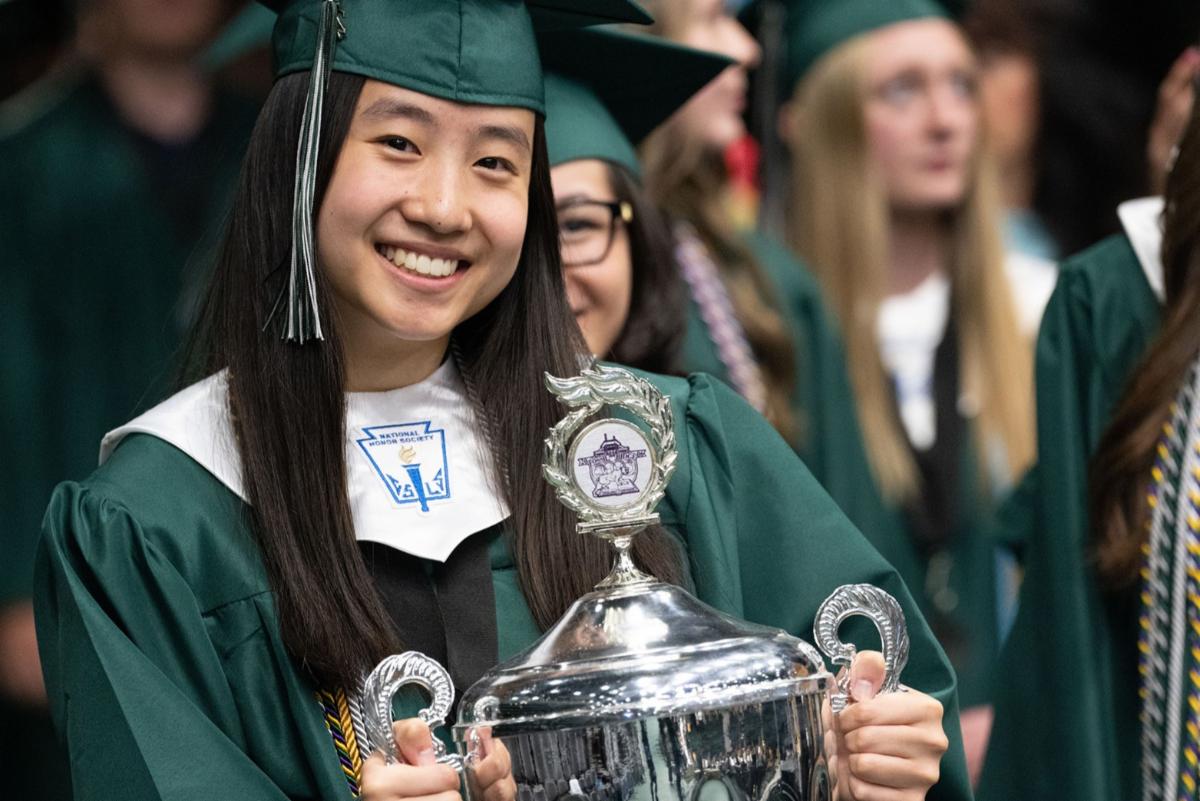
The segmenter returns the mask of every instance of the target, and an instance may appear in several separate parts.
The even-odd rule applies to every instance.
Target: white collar
[[[489,455],[457,371],[449,360],[422,383],[386,392],[348,393],[346,455],[349,500],[357,539],[381,543],[421,558],[445,561],[457,546],[468,537],[509,517],[508,507],[493,486]],[[228,383],[224,370],[189,387],[134,420],[106,434],[101,445],[100,460],[103,464],[125,436],[139,432],[158,436],[186,453],[243,500],[247,500],[236,443],[228,415]]]
[[[1161,303],[1165,298],[1163,267],[1161,259],[1162,232],[1161,219],[1164,207],[1163,197],[1146,197],[1121,203],[1117,211],[1127,237],[1141,265],[1146,278],[1152,290]]]

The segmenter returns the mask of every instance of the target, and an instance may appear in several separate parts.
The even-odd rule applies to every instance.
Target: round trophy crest
[[[623,369],[604,365],[595,365],[582,371],[578,376],[562,379],[547,375],[547,386],[570,411],[552,430],[547,440],[543,471],[560,501],[580,517],[580,529],[607,536],[642,527],[658,521],[653,509],[664,493],[676,462],[675,438],[670,400],[647,381]],[[594,418],[615,407],[644,425],[617,417]]]
[[[601,511],[619,511],[637,506],[649,487],[655,462],[653,450],[645,435],[634,424],[618,419],[603,419],[588,425],[576,435],[569,452],[568,461],[572,468],[572,477],[586,504]]]

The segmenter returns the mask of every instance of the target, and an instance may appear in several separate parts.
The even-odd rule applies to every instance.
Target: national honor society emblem
[[[429,420],[408,423],[365,427],[361,430],[366,436],[356,441],[380,477],[395,503],[402,506],[418,503],[421,512],[428,512],[430,502],[451,498],[444,429],[435,429]]]

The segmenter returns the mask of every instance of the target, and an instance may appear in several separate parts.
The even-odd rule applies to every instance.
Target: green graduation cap
[[[538,37],[546,73],[545,86],[547,143],[551,165],[592,157],[620,164],[638,176],[641,169],[633,147],[699,90],[733,62],[724,56],[675,44],[661,38],[632,34],[610,29],[593,28],[585,30],[554,32]]]
[[[613,22],[649,23],[651,19],[633,0],[260,0],[278,14],[271,37],[276,77],[308,69],[311,73],[298,146],[290,268],[287,286],[285,340],[301,343],[323,337],[316,301],[315,252],[312,221],[320,124],[325,91],[331,70],[356,74],[455,102],[522,107],[544,114],[543,78],[534,31],[563,30]]]
[[[851,38],[895,23],[931,17],[949,18],[946,8],[934,0],[793,0],[787,15],[787,68],[785,74],[789,91],[821,57]]]

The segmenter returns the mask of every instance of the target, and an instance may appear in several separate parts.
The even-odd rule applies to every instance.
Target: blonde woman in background
[[[792,157],[794,177],[788,217],[790,243],[812,268],[842,324],[852,382],[873,476],[895,517],[890,542],[876,544],[904,574],[957,670],[969,765],[977,772],[991,721],[989,675],[998,648],[996,560],[988,525],[998,499],[1028,467],[1035,452],[1031,381],[1031,341],[1055,273],[1006,270],[994,181],[983,147],[975,58],[958,27],[929,0],[828,0],[801,5],[789,20],[789,69],[793,93],[780,121]]]
[[[644,185],[651,199],[674,221],[675,254],[687,291],[687,322],[679,366],[686,372],[707,372],[725,381],[759,409],[801,455],[818,480],[876,545],[885,508],[872,482],[854,410],[838,325],[828,315],[815,280],[781,243],[736,228],[732,209],[730,185],[723,157],[729,147],[747,134],[742,116],[747,97],[748,73],[760,60],[759,47],[722,0],[652,0],[645,5],[656,20],[650,31],[677,42],[724,55],[735,61],[644,142],[640,149]]]

